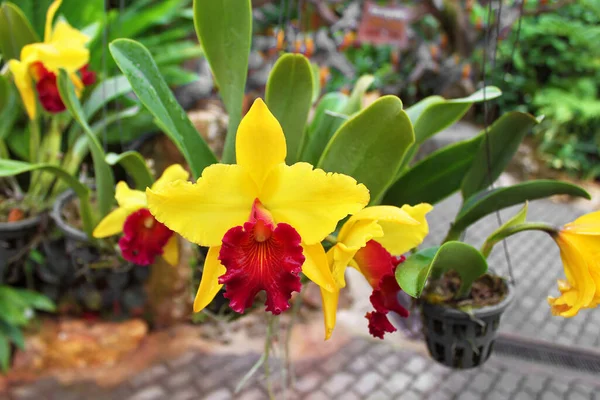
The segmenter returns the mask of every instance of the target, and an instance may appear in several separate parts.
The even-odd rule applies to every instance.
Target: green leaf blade
[[[470,245],[462,242],[455,241],[451,241],[442,245],[439,249],[432,263],[431,270],[432,277],[439,277],[444,273],[450,271],[454,271],[458,273],[461,279],[461,285],[456,295],[456,299],[466,296],[469,292],[473,282],[487,272],[488,267],[487,262],[481,253],[476,249]]]
[[[452,230],[457,232],[461,232],[469,226],[489,214],[501,209],[524,203],[524,202],[556,195],[568,195],[590,199],[590,194],[578,186],[570,183],[552,180],[535,180],[517,184],[509,187],[502,187],[491,190],[483,191],[471,197],[463,206],[459,212],[453,225]]]
[[[365,184],[371,193],[371,202],[378,202],[386,189],[391,183],[406,150],[414,141],[412,126],[408,117],[402,108],[402,102],[395,96],[383,96],[372,104],[344,123],[336,132],[323,153],[318,166],[326,171],[343,173],[352,176],[359,182]]]
[[[144,159],[141,154],[135,151],[127,151],[120,154],[112,153],[108,153],[106,156],[106,162],[112,166],[120,164],[125,170],[135,181],[135,186],[137,190],[145,191],[146,187],[151,187],[154,181],[152,174],[148,168]]]
[[[194,14],[194,23],[199,40],[203,47],[205,56],[210,65],[229,116],[229,123],[223,156],[223,162],[232,164],[235,160],[235,137],[238,126],[241,120],[243,99],[245,90],[252,32],[252,9],[250,0],[194,0],[193,8]]]
[[[21,49],[27,44],[40,42],[39,38],[33,29],[30,23],[25,16],[22,10],[14,4],[9,2],[3,2],[0,6],[0,52],[5,60],[16,59],[20,59]]]
[[[287,155],[286,160],[288,164],[294,164],[298,159],[305,132],[305,127],[311,107],[313,94],[313,76],[311,66],[307,58],[300,54],[285,54],[277,60],[269,76],[266,87],[266,103],[273,114],[281,125],[286,138],[287,148]]]
[[[182,152],[192,171],[194,177],[198,178],[206,167],[217,162],[216,158],[202,137],[191,122],[162,77],[158,68],[148,50],[136,41],[125,39],[119,39],[112,42],[109,46],[112,55],[115,61],[128,80],[139,99],[164,128],[165,132]]]
[[[463,198],[467,199],[474,194],[484,189],[495,181],[506,168],[516,152],[519,146],[530,129],[538,123],[532,115],[519,112],[511,112],[504,115],[493,124],[481,142],[480,146],[473,158],[471,167],[464,177],[461,187]]]
[[[412,297],[417,298],[420,296],[426,283],[431,271],[432,263],[439,248],[440,247],[433,247],[421,250],[416,253],[411,255],[402,263],[396,268],[395,275],[397,281],[402,290]]]

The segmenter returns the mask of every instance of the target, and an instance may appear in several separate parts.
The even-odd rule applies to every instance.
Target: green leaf
[[[252,32],[252,9],[250,0],[194,0],[194,23],[199,40],[203,47],[205,56],[210,65],[226,109],[229,115],[229,125],[223,155],[223,163],[233,163],[235,159],[235,137],[238,125],[241,120],[243,99],[245,91]]]
[[[588,192],[576,185],[564,182],[552,180],[535,180],[517,184],[512,186],[483,191],[473,196],[467,200],[459,212],[453,225],[452,231],[461,232],[469,226],[485,216],[498,210],[508,207],[520,204],[524,202],[556,195],[568,195],[590,199],[590,196]]]
[[[22,289],[12,289],[17,292],[19,296],[27,303],[27,305],[37,310],[52,312],[56,311],[56,307],[54,303],[47,297],[43,295],[33,291]]]
[[[0,114],[2,113],[7,105],[9,105],[11,94],[11,86],[9,82],[7,77],[0,75]]]
[[[27,19],[20,8],[9,2],[3,2],[0,6],[0,51],[5,61],[12,59],[20,59],[20,53],[22,48],[26,45],[32,43],[41,42]]]
[[[57,81],[59,92],[65,106],[69,111],[75,120],[80,124],[84,131],[88,140],[88,145],[91,151],[94,169],[98,206],[101,218],[107,215],[111,210],[114,202],[115,192],[115,183],[113,174],[111,169],[105,160],[105,155],[102,147],[96,136],[88,125],[85,115],[74,89],[73,83],[65,71],[61,69]]]
[[[312,82],[313,93],[312,98],[312,103],[316,102],[319,98],[321,91],[321,89],[320,68],[318,64],[313,62],[312,64],[311,62]]]
[[[319,162],[318,166],[329,172],[337,172],[349,175],[367,186],[371,193],[371,201],[374,203],[378,201],[391,182],[407,148],[414,142],[413,130],[407,115],[402,109],[402,102],[396,96],[384,96],[379,99],[347,121],[337,130],[324,152]]]
[[[475,155],[470,169],[464,177],[461,187],[462,194],[464,199],[468,199],[471,195],[484,189],[495,181],[505,169],[513,157],[524,138],[531,128],[537,124],[537,120],[529,114],[517,112],[512,112],[504,115],[500,118],[490,127],[488,132],[481,142],[478,150]]]
[[[10,324],[2,319],[0,316],[0,335],[4,335],[9,341],[14,343],[19,349],[24,349],[25,345],[23,334],[21,330],[17,326]]]
[[[106,104],[115,99],[132,91],[132,87],[127,79],[124,75],[118,75],[103,80],[96,86],[87,99],[83,107],[85,117],[89,120]]]
[[[466,173],[470,169],[474,155],[481,142],[482,136],[480,135],[474,138],[456,143],[437,150],[416,164],[405,173],[387,190],[382,203],[398,206],[406,204],[412,205],[422,203],[436,204],[458,190]]]
[[[397,281],[402,290],[414,298],[418,298],[421,294],[424,287],[430,274],[433,261],[438,251],[439,247],[433,247],[421,250],[411,255],[397,268],[396,267],[395,276]]]
[[[136,189],[144,191],[147,187],[151,187],[154,181],[152,174],[148,168],[144,159],[141,154],[135,151],[128,151],[120,154],[110,153],[106,155],[106,162],[112,166],[117,164],[121,164],[127,173],[134,179],[135,183]]]
[[[0,139],[6,139],[13,131],[13,127],[19,117],[24,114],[21,110],[19,98],[16,89],[10,84],[7,89],[5,100],[4,99],[5,104],[0,113]]]
[[[311,67],[307,58],[300,54],[285,54],[277,60],[269,76],[266,86],[266,103],[273,114],[281,125],[286,138],[287,148],[287,155],[286,160],[288,164],[293,164],[298,160],[306,123],[312,102],[313,90],[313,81]]]
[[[336,92],[325,94],[318,103],[316,107],[313,119],[307,129],[307,135],[300,160],[307,162],[313,165],[317,164],[327,144],[337,129],[344,121],[340,116],[333,115],[330,113],[339,113],[345,108],[348,101],[348,97],[342,93]]]
[[[84,230],[91,239],[91,234],[95,226],[93,219],[93,215],[89,198],[89,191],[88,187],[81,183],[73,176],[64,170],[54,165],[42,164],[32,164],[24,162],[12,160],[0,159],[0,177],[14,176],[19,174],[36,170],[40,170],[50,172],[67,183],[74,191],[80,200],[80,212],[82,216]]]
[[[431,274],[432,278],[439,278],[443,273],[454,270],[459,274],[461,281],[461,285],[456,295],[456,298],[465,297],[469,293],[472,283],[478,278],[487,272],[488,266],[486,260],[480,252],[470,245],[462,242],[455,241],[451,241],[442,245],[435,256],[431,266]]]
[[[32,315],[32,310],[22,298],[18,294],[15,290],[8,286],[0,286],[0,315],[4,321],[12,325],[21,326],[26,325]]]
[[[511,234],[511,228],[517,225],[522,224],[526,222],[527,213],[528,209],[528,202],[525,202],[523,208],[496,230],[487,238],[482,247],[482,251],[483,255],[487,258],[493,247],[497,243],[503,240]]]
[[[121,39],[113,41],[109,46],[111,53],[117,64],[129,81],[134,91],[140,100],[164,128],[165,132],[182,152],[192,171],[194,177],[198,178],[206,167],[217,162],[216,158],[202,137],[191,122],[182,108],[177,102],[174,96],[162,77],[148,50],[140,44],[134,41],[126,39]]]
[[[439,96],[434,96],[426,98],[420,102],[410,107],[406,111],[414,125],[415,141],[417,145],[422,143],[432,136],[460,120],[473,104],[484,100],[484,92],[486,101],[499,97],[502,92],[497,88],[492,86],[480,90],[465,98],[451,99],[447,100]]]
[[[368,89],[374,81],[374,76],[370,75],[362,75],[357,81],[351,93],[347,104],[342,113],[347,115],[351,115],[361,110],[364,96]]]
[[[10,362],[10,354],[11,354],[9,342],[7,338],[1,333],[0,334],[0,366],[2,371],[5,372],[8,370]]]

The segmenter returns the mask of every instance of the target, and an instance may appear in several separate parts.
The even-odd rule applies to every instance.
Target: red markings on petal
[[[136,211],[128,216],[123,227],[123,236],[119,241],[119,245],[124,259],[138,265],[148,265],[153,263],[156,257],[163,254],[163,248],[173,234],[172,231],[153,217],[149,210],[144,208]]]
[[[251,214],[251,221],[231,229],[225,234],[220,252],[219,259],[226,268],[227,272],[219,278],[219,283],[227,285],[224,296],[230,300],[230,306],[235,312],[243,313],[245,309],[251,306],[255,297],[259,291],[264,290],[267,297],[266,310],[278,315],[290,307],[289,302],[293,291],[300,292],[301,284],[299,275],[305,258],[302,252],[300,235],[290,225],[282,223],[275,227],[269,222],[259,217],[253,218],[256,214]]]
[[[79,71],[81,78],[82,83],[86,86],[88,86],[94,84],[96,80],[96,73],[93,71],[89,70],[89,64],[84,65]]]
[[[40,102],[44,109],[52,113],[56,113],[64,111],[66,108],[60,96],[57,85],[57,78],[55,74],[47,70],[41,62],[35,62],[30,67],[30,71],[36,82],[36,88]]]
[[[369,331],[372,336],[382,339],[384,338],[385,333],[392,333],[397,330],[390,322],[385,313],[374,311],[376,312],[370,312],[365,315],[369,322],[368,325]]]
[[[372,335],[382,339],[386,332],[394,332],[396,330],[387,317],[387,313],[391,311],[395,312],[402,317],[409,317],[409,312],[398,302],[398,295],[401,290],[395,278],[395,269],[405,260],[405,256],[392,256],[382,245],[372,239],[361,249],[357,253],[354,258],[358,264],[361,271],[365,276],[373,288],[370,300],[375,310],[374,312],[367,313],[366,317],[369,321],[369,330]]]

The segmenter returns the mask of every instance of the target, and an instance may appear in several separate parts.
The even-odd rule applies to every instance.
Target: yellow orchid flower
[[[256,294],[263,289],[266,293],[266,310],[278,314],[288,309],[292,291],[300,291],[300,272],[326,290],[334,291],[335,285],[321,241],[335,229],[339,220],[362,209],[369,202],[369,192],[365,186],[357,183],[353,178],[342,174],[328,173],[302,162],[289,166],[285,164],[286,142],[281,126],[261,99],[257,99],[239,125],[236,140],[237,165],[215,164],[206,168],[196,183],[178,181],[159,189],[147,189],[149,208],[155,218],[190,241],[209,248],[200,285],[194,303],[194,311],[198,312],[209,304],[225,283],[227,288],[224,296],[230,300],[230,308],[241,313],[251,305]]]
[[[70,26],[66,21],[59,21],[53,26],[53,20],[62,0],[55,0],[48,9],[46,17],[44,42],[29,44],[22,48],[19,60],[10,60],[8,64],[30,119],[34,119],[36,115],[36,95],[32,83],[34,82],[42,106],[48,111],[54,113],[64,111],[65,107],[60,97],[56,84],[56,75],[61,68],[68,72],[78,91],[91,84],[95,81],[95,74],[87,70],[89,51],[85,46],[89,40],[88,36]]]
[[[122,255],[126,260],[138,265],[148,265],[153,263],[156,256],[162,255],[166,262],[173,266],[177,266],[179,261],[179,253],[177,237],[173,232],[153,217],[148,209],[146,193],[142,191],[130,189],[126,183],[122,181],[117,184],[115,196],[119,207],[107,215],[98,225],[92,235],[98,239],[123,233],[119,243]],[[161,190],[173,182],[180,180],[186,181],[190,176],[180,165],[176,164],[167,168],[162,175],[152,186],[152,190]]]
[[[558,280],[558,286],[561,294],[558,298],[548,297],[548,302],[554,315],[565,317],[573,317],[583,308],[595,308],[600,302],[600,210],[592,213],[585,215],[566,225],[553,237],[560,249],[560,253],[566,276],[566,280]]]
[[[403,316],[408,316],[408,312],[398,303],[397,295],[400,290],[394,276],[395,269],[404,259],[403,254],[420,245],[429,231],[425,215],[433,209],[430,204],[423,203],[413,207],[405,204],[402,208],[390,206],[374,206],[365,208],[354,215],[344,224],[339,233],[336,244],[327,253],[330,266],[338,288],[332,292],[321,291],[325,324],[325,340],[330,338],[336,323],[336,313],[340,289],[346,286],[344,275],[347,266],[353,266],[365,277],[374,290],[370,299],[376,311],[367,313],[366,317],[369,321],[369,329],[372,335],[381,338],[387,332],[392,332],[396,330],[386,317],[387,312],[394,311]]]

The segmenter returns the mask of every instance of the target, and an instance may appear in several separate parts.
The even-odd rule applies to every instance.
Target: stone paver
[[[302,400],[361,399],[365,400],[414,399],[448,400],[453,399],[544,399],[593,399],[600,391],[600,380],[573,373],[557,374],[555,370],[545,370],[542,365],[532,369],[530,364],[513,362],[507,359],[493,355],[485,365],[477,369],[462,371],[451,370],[434,362],[428,357],[417,352],[406,350],[399,350],[388,344],[357,338],[327,358],[299,362],[296,366],[296,385],[288,390],[286,398],[292,400]],[[240,393],[234,395],[234,388],[247,370],[239,366],[251,366],[259,357],[258,353],[236,356],[211,355],[200,353],[190,353],[183,358],[155,366],[112,389],[98,388],[93,383],[62,386],[51,380],[44,380],[41,386],[34,384],[13,389],[9,394],[9,398],[112,400],[188,400],[196,399],[217,400],[261,400],[267,398],[265,379],[262,372],[257,373],[256,378]],[[352,363],[340,364],[334,374],[322,370],[325,361],[335,357],[339,353],[351,354],[354,359],[362,359],[366,366],[365,371],[356,372],[351,368]],[[216,365],[222,376],[210,375],[218,381],[218,386],[199,375],[190,381],[182,372],[187,369],[210,371]],[[277,399],[283,397],[278,385],[278,362],[273,362],[272,378]],[[160,371],[153,380],[140,386],[140,381],[148,377],[148,371]],[[389,369],[376,368],[383,361],[389,364]],[[396,357],[400,363],[385,360],[392,356]],[[387,356],[382,360],[381,356],[384,349]],[[169,370],[166,374],[161,366]]]

